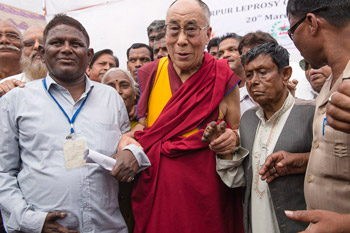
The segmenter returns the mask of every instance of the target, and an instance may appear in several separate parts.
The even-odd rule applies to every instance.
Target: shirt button
[[[309,174],[307,177],[307,182],[310,183],[314,180],[312,178]]]
[[[326,107],[324,107],[320,109],[320,112],[322,115],[326,113]]]
[[[319,148],[319,143],[316,141],[314,141],[314,147],[315,149]]]

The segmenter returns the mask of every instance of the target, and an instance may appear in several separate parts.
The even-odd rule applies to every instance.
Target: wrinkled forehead
[[[13,25],[10,23],[5,21],[1,21],[0,24],[0,32],[11,32],[15,33],[19,35],[21,35],[20,31]]]
[[[166,40],[164,36],[163,38],[162,38],[159,40],[155,40],[154,43],[154,47],[158,47],[156,46],[161,47],[166,46]]]
[[[206,24],[206,17],[204,11],[196,1],[189,1],[183,0],[185,1],[178,1],[173,4],[168,10],[166,18],[166,24],[177,24],[181,25],[192,24],[198,24],[198,25],[202,24]]]
[[[33,26],[35,27],[31,27],[24,32],[23,37],[24,41],[26,39],[32,39],[37,38],[42,39],[43,37],[44,28],[40,26]]]

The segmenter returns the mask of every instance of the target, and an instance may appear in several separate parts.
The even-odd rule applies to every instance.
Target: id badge
[[[76,139],[71,139],[63,141],[63,154],[64,152],[65,163],[66,169],[70,169],[85,166],[87,165],[83,157],[83,154],[86,149],[86,140],[83,138],[78,138]]]

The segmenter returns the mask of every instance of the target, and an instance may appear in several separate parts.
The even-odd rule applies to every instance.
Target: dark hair
[[[83,25],[78,21],[71,17],[66,15],[67,14],[56,14],[52,20],[47,24],[44,30],[43,36],[44,44],[46,41],[47,37],[50,30],[58,25],[67,25],[73,27],[82,32],[85,38],[86,38],[87,46],[88,48],[90,44],[90,41],[89,36]]]
[[[209,42],[207,46],[207,51],[209,52],[212,46],[213,47],[218,46],[218,43],[220,39],[217,37],[213,38],[209,41]]]
[[[300,18],[304,16],[308,13],[316,9],[320,9],[320,10],[314,13],[322,17],[329,23],[334,26],[339,28],[345,26],[350,20],[350,0],[289,0],[287,6],[287,14],[293,17]],[[319,8],[323,8],[324,6],[324,9]]]
[[[148,38],[150,34],[154,31],[158,31],[165,30],[165,20],[154,20],[147,28],[147,32]]]
[[[113,51],[109,49],[103,49],[105,50],[101,50],[95,53],[94,54],[90,63],[89,66],[91,68],[98,58],[104,54],[108,54],[112,56],[114,59],[116,63],[116,67],[119,67],[119,61],[117,57],[113,55]]]
[[[219,38],[219,40],[217,44],[218,44],[218,47],[221,47],[219,46],[221,42],[225,40],[230,38],[234,39],[238,41],[240,41],[242,37],[239,35],[235,33],[228,33],[224,35]]]
[[[158,34],[157,35],[154,40],[154,41],[158,41],[162,39],[163,38],[165,38],[166,33],[164,32],[162,32]]]
[[[256,46],[270,42],[275,42],[273,43],[278,44],[278,42],[268,33],[257,30],[259,31],[249,33],[242,37],[242,38],[240,41],[238,48],[240,55],[242,55],[242,51],[243,47],[247,47],[252,48]]]
[[[153,49],[149,46],[145,44],[141,43],[135,43],[131,45],[132,46],[128,48],[126,53],[127,55],[127,59],[129,59],[129,53],[131,49],[135,49],[144,47],[148,49],[150,53],[150,57],[152,62],[153,60]]]
[[[270,55],[272,61],[276,64],[278,68],[278,72],[280,72],[284,67],[289,66],[289,54],[287,50],[283,47],[275,43],[271,42],[254,47],[244,55],[241,58],[241,59],[243,66],[244,66],[249,63],[253,60],[258,56],[262,54],[265,55]]]

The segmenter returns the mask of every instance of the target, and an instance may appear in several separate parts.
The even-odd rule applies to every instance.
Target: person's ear
[[[88,51],[88,57],[89,65],[91,61],[94,54],[94,50],[91,48],[89,48]]]
[[[210,41],[212,31],[212,27],[209,26],[207,30],[206,38],[207,36],[206,40],[207,38],[206,43],[207,46]]]
[[[38,52],[40,55],[43,63],[45,63],[45,51],[43,46],[39,45],[38,50]]]
[[[285,66],[287,67],[283,67],[281,71],[283,78],[282,76],[283,80],[283,82],[286,86],[292,74],[292,67],[290,66]]]
[[[305,20],[308,26],[310,34],[313,36],[316,36],[319,30],[319,23],[320,23],[318,19],[319,19],[316,15],[312,13],[308,13]]]

